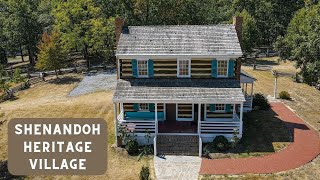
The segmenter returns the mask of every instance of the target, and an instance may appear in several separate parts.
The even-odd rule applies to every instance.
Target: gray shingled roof
[[[240,46],[234,25],[183,25],[181,26],[177,25],[171,26],[128,26],[129,33],[121,35],[117,49],[116,55],[193,55],[233,55],[242,56],[242,52]]]
[[[244,102],[245,99],[238,81],[234,79],[122,79],[118,80],[116,90],[113,99],[114,102],[157,102],[161,103],[170,101],[176,103],[212,103],[235,102]]]

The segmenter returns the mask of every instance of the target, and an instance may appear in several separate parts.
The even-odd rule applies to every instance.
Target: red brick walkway
[[[238,174],[253,173],[257,174],[264,173],[272,173],[284,171],[299,167],[309,162],[315,158],[320,152],[320,140],[318,132],[308,125],[300,118],[290,110],[282,103],[271,103],[272,109],[278,116],[278,118],[285,122],[286,126],[293,132],[293,142],[287,147],[279,152],[268,155],[261,157],[244,158],[234,159],[203,159],[201,165],[200,174]]]

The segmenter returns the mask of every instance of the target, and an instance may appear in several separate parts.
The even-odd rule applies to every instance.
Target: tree
[[[289,25],[287,34],[282,41],[284,46],[289,52],[296,62],[297,68],[301,68],[301,73],[303,76],[305,82],[311,85],[315,83],[319,82],[320,78],[320,33],[320,4],[309,5],[297,12],[291,21]]]
[[[113,23],[112,19],[107,19],[102,16],[101,9],[93,0],[68,0],[60,3],[57,8],[53,10],[54,18],[55,18],[54,29],[61,34],[62,41],[66,48],[70,50],[73,49],[81,50],[83,54],[84,58],[87,62],[87,67],[90,68],[90,63],[89,54],[92,53],[101,52],[105,48],[114,48],[112,44],[113,42],[113,34],[114,30]]]
[[[58,74],[57,70],[62,69],[60,68],[64,67],[66,57],[66,53],[62,45],[60,40],[60,36],[57,32],[53,32],[51,36],[47,33],[43,33],[41,41],[39,45],[39,50],[38,61],[35,67],[44,71],[47,70],[54,70],[57,77],[58,79]]]
[[[242,47],[245,53],[246,54],[251,53],[253,48],[256,47],[257,43],[258,43],[259,35],[257,28],[256,21],[248,12],[248,11],[244,9],[239,15],[239,16],[243,17],[242,36]]]
[[[5,29],[8,39],[8,43],[11,48],[15,51],[22,46],[26,46],[28,53],[30,62],[32,65],[36,63],[35,62],[37,51],[37,44],[40,37],[42,33],[43,27],[41,23],[38,20],[39,15],[38,8],[40,0],[22,0],[18,1],[14,0],[2,0],[5,4],[5,12],[6,16],[5,23]]]

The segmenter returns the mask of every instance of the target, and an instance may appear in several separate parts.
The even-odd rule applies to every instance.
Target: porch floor
[[[197,125],[196,123],[192,121],[193,122],[179,121],[171,121],[165,120],[167,121],[159,122],[158,127],[159,128],[158,131],[160,133],[197,133]]]

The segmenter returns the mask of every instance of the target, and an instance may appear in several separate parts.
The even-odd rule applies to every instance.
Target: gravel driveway
[[[113,72],[104,72],[102,73],[92,74],[88,74],[84,76],[84,79],[80,82],[78,86],[69,93],[69,96],[77,96],[94,92],[98,91],[109,90],[113,90],[115,89],[117,80],[116,79],[116,74]]]

